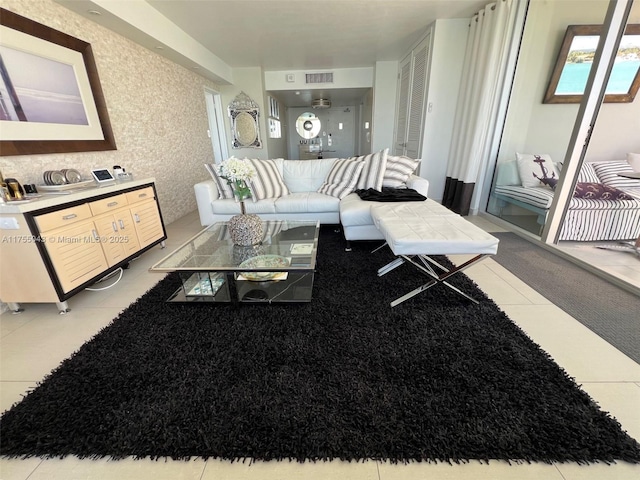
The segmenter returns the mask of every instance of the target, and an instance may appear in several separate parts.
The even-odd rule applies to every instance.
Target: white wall
[[[428,91],[420,171],[420,176],[429,180],[429,197],[437,201],[441,201],[443,196],[459,87],[461,82],[461,76],[469,25],[469,19],[450,19],[445,20],[437,20],[433,26],[431,36],[431,48],[430,71],[428,82]]]
[[[286,109],[282,103],[278,98],[278,96],[271,93],[267,95],[265,91],[264,97],[265,99],[265,104],[263,108],[264,114],[265,124],[267,131],[266,145],[269,158],[287,158],[288,140],[288,123],[286,113]],[[269,111],[268,96],[272,96],[278,101],[282,136],[281,138],[268,138],[268,117]]]
[[[49,0],[0,0],[0,5],[4,8],[87,42],[91,44],[117,147],[114,151],[12,156],[0,156],[0,169],[5,177],[13,177],[24,183],[42,184],[43,171],[67,168],[77,169],[85,178],[90,178],[90,169],[101,167],[123,166],[137,178],[155,177],[160,205],[165,222],[170,222],[196,209],[193,185],[209,177],[203,164],[214,162],[212,144],[207,134],[208,126],[204,89],[220,90],[218,85]]]
[[[230,156],[241,158],[269,159],[267,137],[267,123],[266,116],[268,113],[264,107],[266,104],[266,95],[262,80],[262,71],[260,67],[247,67],[233,69],[234,85],[229,85],[221,86],[219,90],[222,98],[225,114],[225,129],[227,133],[228,151]],[[259,124],[260,138],[262,142],[262,148],[233,148],[231,131],[230,118],[226,115],[228,106],[235,98],[242,91],[260,106]]]
[[[313,85],[305,84],[305,73],[316,73],[333,72],[334,83],[330,84],[319,84],[318,88],[326,89],[365,88],[373,87],[373,75],[374,69],[371,67],[362,67],[360,68],[341,68],[328,70],[320,69],[276,71],[265,71],[264,76],[265,90],[269,91],[286,90],[295,90],[308,89]],[[287,81],[288,75],[293,75],[295,81],[291,82]],[[234,83],[236,81],[234,72]]]
[[[357,151],[357,155],[365,155],[373,152],[372,147],[372,141],[371,141],[373,121],[373,101],[374,95],[372,89],[363,98],[362,104],[360,107],[360,114],[358,120],[358,126],[359,134],[358,145],[356,145]]]

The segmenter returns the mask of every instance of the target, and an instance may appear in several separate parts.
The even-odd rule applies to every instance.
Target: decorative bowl
[[[289,260],[285,257],[278,255],[262,255],[250,258],[242,262],[238,267],[245,268],[285,268],[289,266]],[[252,281],[265,281],[273,279],[283,272],[276,271],[274,272],[266,271],[241,272],[239,273],[246,279]]]

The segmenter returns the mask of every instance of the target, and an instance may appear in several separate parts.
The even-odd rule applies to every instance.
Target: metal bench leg
[[[392,262],[378,271],[380,277],[380,270],[387,269],[383,274],[402,264],[405,260],[433,279],[431,281],[419,287],[391,302],[391,308],[437,284],[443,284],[474,303],[478,304],[478,301],[445,280],[450,277],[465,270],[477,262],[490,255],[487,254],[481,254],[454,268],[449,270],[442,266],[427,255],[419,255],[415,256],[422,262],[419,263],[411,257],[402,255],[397,258]],[[439,274],[434,270],[430,264],[438,266],[445,273]]]
[[[405,261],[402,257],[398,257],[392,261],[378,270],[378,276],[382,276],[403,264]]]

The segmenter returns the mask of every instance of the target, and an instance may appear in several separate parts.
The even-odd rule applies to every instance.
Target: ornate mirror
[[[262,144],[260,138],[258,118],[259,116],[259,105],[243,92],[242,92],[228,105],[228,110],[231,121],[231,129],[233,137],[232,148],[262,148]]]
[[[298,133],[302,138],[307,139],[315,138],[320,131],[321,127],[321,123],[319,118],[313,113],[306,112],[301,114],[296,121],[296,129]]]

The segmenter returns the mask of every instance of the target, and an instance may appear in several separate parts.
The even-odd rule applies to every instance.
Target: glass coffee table
[[[319,232],[319,221],[265,221],[263,225],[265,233],[261,244],[249,247],[233,245],[229,235],[227,222],[217,223],[204,229],[163,259],[151,267],[150,271],[175,272],[179,274],[182,285],[167,301],[172,302],[214,302],[270,303],[285,302],[311,302]]]

